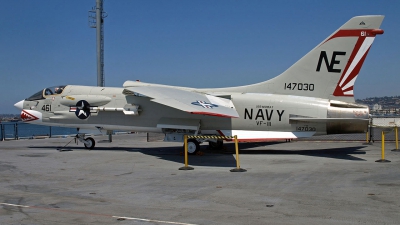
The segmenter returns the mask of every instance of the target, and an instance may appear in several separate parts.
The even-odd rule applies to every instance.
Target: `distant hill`
[[[383,110],[384,109],[395,108],[400,108],[400,96],[386,96],[382,97],[371,97],[364,99],[356,99],[356,103],[358,103],[368,105],[371,107],[376,104],[381,105]]]
[[[0,114],[0,121],[13,121],[20,120],[20,114]]]

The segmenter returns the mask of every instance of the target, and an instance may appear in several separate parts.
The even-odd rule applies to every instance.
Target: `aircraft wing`
[[[239,116],[231,100],[210,95],[202,93],[195,92],[188,90],[184,90],[170,87],[154,86],[140,86],[138,87],[126,87],[123,93],[127,95],[147,96],[154,102],[187,112],[194,114],[208,115],[212,116],[234,118],[238,118]]]

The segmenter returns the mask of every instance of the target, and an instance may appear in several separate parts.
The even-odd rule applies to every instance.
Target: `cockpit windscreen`
[[[67,85],[62,85],[60,86],[55,86],[47,88],[44,89],[38,92],[26,99],[28,101],[32,101],[36,100],[45,99],[45,97],[53,95],[61,94],[66,86]]]

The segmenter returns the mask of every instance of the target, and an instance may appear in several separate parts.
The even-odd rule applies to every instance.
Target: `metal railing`
[[[71,128],[55,127],[39,125],[28,124],[24,123],[20,123],[0,123],[0,141],[11,140],[40,138],[65,136],[76,134],[76,129]]]

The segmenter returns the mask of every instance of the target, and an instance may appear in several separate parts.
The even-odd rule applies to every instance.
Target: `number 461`
[[[43,105],[42,110],[45,111],[51,111],[51,105]]]

